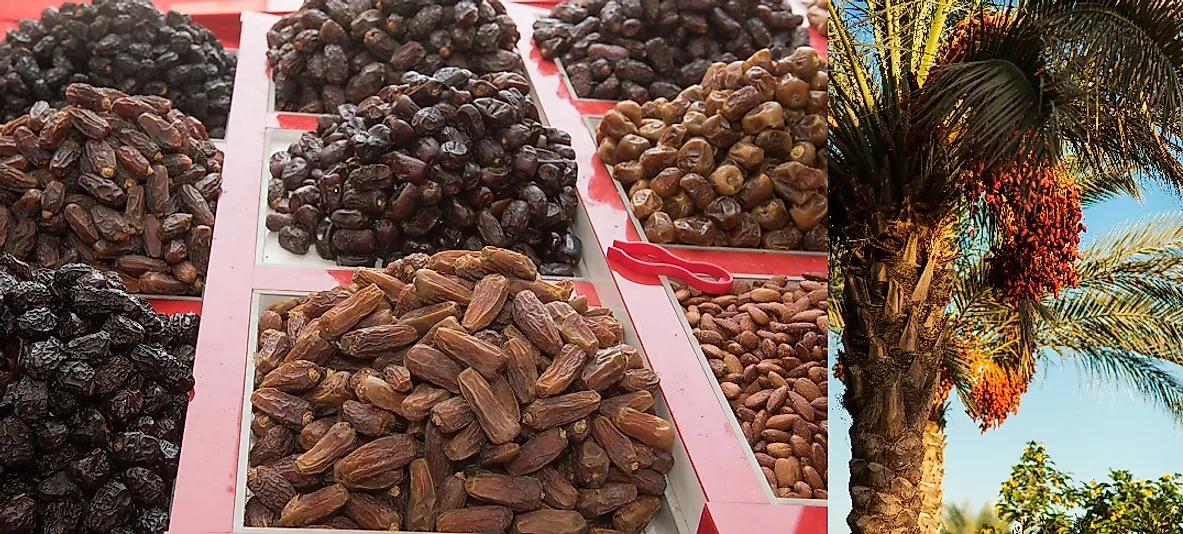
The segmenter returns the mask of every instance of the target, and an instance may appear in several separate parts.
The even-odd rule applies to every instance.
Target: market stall
[[[740,285],[728,289],[706,294],[687,288],[682,281],[648,273],[609,259],[615,242],[654,241],[633,201],[634,193],[600,157],[604,136],[596,133],[604,115],[621,109],[616,102],[579,98],[561,64],[544,59],[533,36],[536,21],[547,14],[549,9],[520,4],[506,4],[504,17],[497,24],[516,24],[516,38],[507,48],[524,58],[515,68],[528,85],[518,89],[516,81],[503,79],[496,97],[508,102],[528,96],[523,105],[537,104],[537,121],[549,132],[539,149],[566,156],[545,165],[557,165],[555,172],[572,174],[574,199],[562,188],[542,193],[541,218],[528,200],[537,193],[522,193],[521,200],[503,199],[498,209],[503,213],[492,223],[507,237],[501,246],[510,248],[530,225],[539,225],[557,239],[549,244],[537,243],[513,250],[529,250],[541,276],[530,293],[555,288],[565,291],[563,299],[574,298],[585,323],[600,323],[589,318],[606,314],[610,330],[618,329],[613,342],[634,347],[640,358],[629,364],[640,375],[649,372],[661,381],[654,389],[647,410],[672,423],[672,441],[648,445],[669,461],[649,457],[646,463],[663,465],[655,486],[639,502],[655,506],[652,512],[640,511],[649,534],[768,532],[818,533],[825,532],[826,383],[824,314],[826,258],[824,250],[802,251],[810,235],[816,244],[819,234],[824,244],[824,228],[809,234],[799,221],[810,220],[811,227],[821,224],[814,214],[789,217],[789,212],[762,222],[766,233],[778,229],[793,235],[793,250],[681,244],[659,241],[679,258],[713,264],[733,275]],[[263,373],[258,354],[268,341],[267,330],[301,332],[285,314],[300,299],[354,283],[353,294],[359,295],[376,284],[358,269],[382,272],[386,259],[378,251],[383,245],[381,229],[361,229],[351,238],[330,239],[322,228],[331,224],[343,237],[352,226],[338,215],[331,205],[299,191],[307,182],[297,178],[286,188],[281,177],[308,170],[292,170],[293,148],[327,130],[325,121],[347,122],[349,118],[328,119],[322,114],[282,111],[284,89],[271,79],[276,70],[268,32],[282,19],[278,14],[299,8],[298,3],[276,0],[265,2],[188,2],[157,6],[182,10],[212,29],[237,55],[237,70],[224,143],[217,143],[226,153],[221,166],[221,194],[216,203],[216,226],[212,226],[212,244],[204,277],[204,294],[199,298],[159,298],[152,302],[159,312],[201,311],[202,321],[193,373],[196,384],[189,403],[169,531],[176,534],[228,534],[232,532],[262,532],[264,528],[252,526],[251,499],[260,496],[255,457],[261,434],[257,414],[265,403],[259,400],[256,373]],[[710,313],[712,305],[719,320],[746,321],[747,330],[735,330],[733,343],[750,338],[771,343],[763,373],[743,370],[762,360],[752,355],[756,348],[738,349],[739,353],[727,359],[721,353],[735,348],[702,332],[716,328],[700,322],[703,313]],[[403,251],[432,253],[472,241],[494,244],[502,233],[487,231],[450,234],[439,230],[434,219],[426,223],[431,230],[432,241],[414,239],[413,225],[401,224],[402,239],[416,242],[415,247]],[[619,527],[628,525],[628,514],[612,513],[624,503],[601,508],[582,502],[578,506],[583,515]],[[469,486],[469,501],[495,502],[516,512],[515,525],[538,506],[500,502]],[[306,95],[293,94],[302,99],[297,109],[326,111],[329,93],[321,93],[308,100]],[[0,8],[0,20],[37,16],[28,5]],[[525,446],[547,434],[543,427],[504,440]],[[392,209],[400,196],[410,195],[405,185],[395,185],[382,198]],[[417,391],[434,390],[440,395],[434,402],[451,397],[446,391],[434,389],[412,369]],[[514,222],[505,212],[522,206],[529,210],[530,224]],[[647,491],[639,478],[610,479],[610,487],[635,486]],[[760,411],[761,427],[780,412],[786,415],[753,436],[753,420]],[[751,322],[765,312],[756,306],[765,303],[775,318],[763,326]],[[580,389],[583,394],[595,390],[581,381],[567,390],[567,382],[555,389],[555,394]],[[412,488],[425,472],[413,461],[408,469]],[[482,426],[472,423],[467,427],[493,436],[484,414],[477,413]],[[405,524],[406,531],[422,524],[423,516],[409,510],[401,518],[421,522]],[[427,283],[413,276],[396,284],[417,290]],[[412,218],[432,209],[435,204],[420,204],[405,216]],[[456,521],[490,511],[462,512],[448,517]],[[355,199],[386,186],[355,188]],[[580,491],[600,497],[600,486],[579,486]],[[814,30],[811,39],[824,55],[824,42]],[[436,144],[425,150],[471,150]],[[417,198],[438,194],[429,188],[419,188]],[[444,199],[462,198],[459,192],[444,191]],[[478,224],[485,224],[485,210],[473,215]],[[434,216],[448,224],[461,215]],[[530,171],[527,176],[537,173],[539,183],[545,183],[545,171]],[[325,138],[320,146],[343,140],[343,136]],[[495,60],[487,59],[490,72],[501,70]],[[469,280],[480,285],[490,278],[487,274]],[[447,128],[444,124],[430,127],[414,121],[415,128]],[[725,365],[739,365],[738,374],[721,368]],[[277,326],[275,311],[283,309],[284,318]],[[624,469],[623,465],[614,456],[613,471]],[[612,442],[610,437],[595,435],[597,442]],[[445,179],[435,174],[429,183],[442,183]],[[451,168],[445,165],[430,172],[445,173]],[[529,414],[532,406],[523,400],[521,408]],[[547,508],[562,508],[559,504],[546,500]],[[388,267],[385,272],[394,279],[396,268]],[[281,415],[262,409],[273,419],[279,420]],[[464,301],[460,304],[472,310],[477,304]],[[304,213],[315,213],[313,220],[301,219]],[[561,320],[563,312],[552,309],[550,313]],[[637,451],[642,450],[635,436],[630,435]],[[330,163],[316,172],[331,173]],[[571,162],[570,170],[564,169],[559,160]],[[430,109],[423,100],[414,109]],[[393,311],[398,311],[396,299],[389,299]],[[513,336],[502,334],[499,339],[502,344]],[[556,352],[554,366],[565,356]],[[466,472],[470,483],[475,479],[475,472]],[[617,426],[628,426],[616,414]],[[478,518],[496,523],[504,518]],[[296,418],[297,429],[308,423]],[[411,501],[423,505],[422,500],[411,495]],[[766,399],[775,395],[781,399],[766,403]],[[657,474],[657,467],[641,469]],[[548,210],[561,210],[559,215],[550,215]],[[473,403],[466,388],[463,397]],[[599,342],[600,353],[608,346]],[[318,491],[312,495],[331,498]],[[332,248],[330,254],[323,253],[326,246]],[[503,95],[511,87],[514,95]],[[757,373],[744,379],[738,375]],[[358,239],[369,245],[355,245]],[[606,401],[612,395],[603,390]],[[393,496],[401,486],[395,483]],[[574,431],[566,427],[564,436]],[[484,377],[493,382],[496,375]],[[490,50],[489,58],[499,54]],[[269,382],[262,380],[264,390]]]

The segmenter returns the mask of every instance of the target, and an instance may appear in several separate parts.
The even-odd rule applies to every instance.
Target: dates
[[[577,532],[646,524],[656,512],[648,499],[643,506],[627,506],[622,497],[663,494],[675,433],[671,424],[652,414],[659,381],[634,348],[619,344],[623,329],[607,309],[591,305],[587,297],[573,294],[573,284],[541,281],[537,267],[523,253],[487,248],[405,256],[381,270],[363,269],[354,274],[353,284],[271,304],[261,315],[253,405],[251,466],[272,466],[290,486],[280,484],[289,499],[271,510],[278,499],[252,493],[248,503],[257,522],[280,521],[347,529],[344,518],[361,527],[424,531],[507,532]],[[342,491],[349,493],[345,503],[331,512]],[[534,343],[555,347],[549,354]],[[280,517],[269,519],[259,506]]]
[[[135,97],[145,113],[125,119],[111,112],[112,104],[129,98],[116,91],[79,84],[67,86],[67,101],[55,103],[60,110],[40,101],[14,122],[23,125],[0,134],[0,146],[9,145],[27,152],[19,169],[0,161],[0,205],[12,212],[3,218],[9,229],[2,240],[6,250],[38,267],[53,267],[63,261],[83,260],[120,274],[134,293],[200,296],[204,286],[217,197],[221,182],[221,153],[211,144],[201,123],[172,108],[170,101],[160,97]],[[141,269],[138,262],[120,260],[145,256],[168,263],[166,268]]]
[[[0,405],[0,465],[4,472],[0,501],[0,531],[25,533],[66,528],[100,532],[134,531],[158,534],[167,529],[190,390],[198,319],[195,314],[158,315],[147,301],[128,294],[115,273],[104,273],[82,263],[66,263],[51,269],[34,269],[8,253],[0,252],[0,316],[10,318],[3,327],[4,356],[0,358],[0,389],[6,391]],[[248,455],[251,466],[279,458],[292,448],[291,431],[273,423],[259,426],[257,442]],[[268,503],[280,507],[296,492],[280,478],[251,469],[246,482]],[[139,257],[138,264],[158,261]]]
[[[516,417],[504,405],[500,403],[489,384],[481,374],[470,368],[461,373],[458,378],[461,391],[476,416],[478,421],[491,442],[495,444],[505,443],[513,439],[520,431],[520,426]]]
[[[514,279],[535,280],[540,268],[522,269],[522,258],[532,258],[542,265],[542,274],[572,276],[583,246],[570,229],[578,212],[577,168],[569,134],[542,125],[526,79],[521,74],[502,72],[481,76],[457,67],[444,67],[436,77],[399,70],[381,78],[396,84],[374,88],[375,95],[323,111],[339,113],[325,117],[316,132],[307,133],[269,162],[268,203],[273,211],[268,217],[268,231],[276,232],[281,248],[301,256],[315,246],[319,255],[340,265],[370,267],[385,265],[412,254],[452,250],[479,250],[486,246],[509,248],[495,258],[475,257],[481,276],[466,278],[474,283],[487,274],[499,273],[512,285]],[[422,305],[450,299],[468,305],[475,284],[459,285],[441,275],[456,275],[454,267],[418,285]],[[481,287],[481,299],[464,325],[474,331],[493,322],[501,308],[506,282],[491,280]]]
[[[440,515],[436,524],[436,530],[440,532],[465,532],[477,534],[500,534],[507,531],[513,519],[513,511],[503,506],[477,506],[468,508],[448,511]]]
[[[591,3],[562,2],[553,7],[550,14],[534,22],[534,41],[544,59],[561,59],[578,97],[614,100],[630,100],[642,103],[659,99],[674,100],[683,89],[698,83],[713,63],[749,57],[759,47],[769,47],[774,58],[788,57],[796,48],[809,43],[803,16],[794,14],[790,6],[765,0],[741,4],[719,0],[679,1],[661,5],[617,0]]]
[[[826,195],[827,156],[824,105],[811,108],[812,93],[823,95],[828,82],[824,64],[810,47],[801,47],[789,53],[778,53],[776,46],[755,51],[745,60],[708,64],[690,87],[673,97],[640,106],[634,102],[622,102],[604,116],[596,132],[601,160],[612,168],[614,179],[629,185],[630,212],[641,222],[647,238],[652,242],[702,246],[824,251],[828,221]],[[804,233],[815,235],[815,239],[803,240]],[[761,12],[774,13],[766,6],[761,6]],[[810,92],[816,77],[818,89]],[[651,139],[658,145],[648,149]]]
[[[348,490],[340,484],[335,484],[308,494],[295,496],[281,511],[277,526],[282,527],[301,527],[311,525],[331,515],[344,506],[348,501],[350,496]]]
[[[133,121],[140,113],[152,112],[165,117],[173,107],[197,120],[185,126],[194,131],[194,138],[224,137],[236,67],[236,56],[228,52],[209,30],[177,12],[161,13],[150,5],[115,3],[96,9],[71,3],[40,14],[42,18],[23,21],[20,28],[14,28],[3,54],[7,60],[0,64],[0,77],[9,79],[0,108],[0,124],[25,114],[40,101],[48,101],[49,106],[38,111],[35,124],[46,128],[39,137],[42,143],[52,150],[66,137],[64,126],[78,131],[88,138],[102,139],[123,120]],[[64,108],[68,102],[78,107],[69,113],[55,114],[54,110]],[[125,93],[150,96],[128,97]]]
[[[267,33],[269,70],[276,85],[276,109],[312,113],[331,113],[347,101],[357,104],[379,93],[387,80],[397,80],[406,72],[437,74],[451,86],[465,82],[464,77],[455,74],[457,67],[472,68],[480,74],[522,70],[522,61],[515,51],[518,29],[499,1],[465,2],[455,10],[452,4],[428,3],[422,6],[391,11],[390,5],[374,0],[358,2],[308,3],[277,21]]]
[[[804,273],[804,280],[793,281],[783,276],[750,283],[737,281],[730,294],[713,297],[683,286],[674,286],[677,297],[725,397],[740,420],[741,429],[774,493],[781,498],[827,499],[828,462],[827,337],[828,324],[825,309],[827,282],[826,273]],[[622,431],[642,443],[656,446],[654,453],[664,450],[657,438],[663,425],[624,407],[611,415]],[[621,382],[622,387],[641,391],[649,380],[637,372]],[[659,467],[655,453],[654,469]]]
[[[526,512],[536,510],[542,506],[542,485],[535,478],[511,476],[494,473],[480,473],[468,478],[465,487],[468,494],[475,498],[509,507],[518,512]]]

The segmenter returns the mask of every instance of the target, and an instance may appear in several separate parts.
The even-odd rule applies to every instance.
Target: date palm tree
[[[920,533],[925,433],[940,391],[959,383],[957,363],[946,356],[993,346],[980,336],[958,337],[957,301],[961,259],[977,253],[979,287],[1013,311],[995,342],[1012,346],[1007,362],[981,357],[993,383],[1024,389],[1034,372],[1038,329],[1060,314],[1089,312],[1087,305],[1063,311],[1042,303],[1048,295],[1065,294],[1084,278],[1077,265],[1082,186],[1067,168],[1070,161],[1087,176],[1110,177],[1091,186],[1113,195],[1129,188],[1130,182],[1157,181],[1176,192],[1183,183],[1183,167],[1177,159],[1183,147],[1183,0],[1015,0],[1006,6],[966,1],[837,0],[831,3],[831,152],[830,156],[831,260],[841,291],[832,304],[844,326],[838,362],[845,389],[842,405],[851,414],[850,527],[855,533]],[[980,390],[991,409],[976,412],[984,420],[1007,413],[1012,389]]]
[[[1018,410],[1019,397],[1027,389],[1024,362],[1033,357],[1043,369],[1050,370],[1071,366],[1080,371],[1093,391],[1126,390],[1183,423],[1183,223],[1183,213],[1147,217],[1115,228],[1082,249],[1083,258],[1076,266],[1080,274],[1079,286],[1040,299],[1033,327],[1032,353],[1022,353],[1016,340],[1022,317],[1017,306],[994,300],[980,262],[961,268],[950,310],[950,338],[966,341],[945,345],[942,367],[947,378],[943,386],[957,393],[969,416],[980,422],[984,431],[996,426]],[[926,447],[921,488],[923,499],[920,517],[922,532],[935,533],[935,527],[924,519],[940,516],[944,449],[944,420],[947,404],[935,406],[924,433]],[[984,371],[992,366],[1002,372],[992,375]],[[1017,381],[1003,379],[999,384],[996,376],[1017,377]],[[938,401],[950,390],[940,389]],[[967,263],[980,256],[966,255]]]
[[[1079,286],[1040,300],[1031,356],[1047,370],[1073,365],[1096,391],[1127,390],[1183,423],[1183,288],[1183,213],[1149,217],[1117,227],[1084,247],[1078,268],[1081,277]],[[974,345],[946,345],[942,355],[942,373],[947,377],[939,389],[923,433],[924,454],[919,492],[922,500],[918,521],[922,533],[935,534],[941,524],[943,497],[942,485],[946,438],[944,432],[950,391],[958,395],[969,416],[983,424],[983,431],[999,424],[1018,409],[1018,403],[983,406],[981,402],[1001,387],[982,371],[992,364],[1013,375],[1021,375],[1021,355],[1014,330],[1021,317],[1017,307],[994,299],[978,254],[968,254],[959,260],[957,284],[950,308],[950,338],[975,340]],[[839,310],[831,327],[840,332],[843,327]],[[1086,192],[1085,205],[1099,199]]]

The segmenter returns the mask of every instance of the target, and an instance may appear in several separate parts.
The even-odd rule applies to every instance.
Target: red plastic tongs
[[[711,263],[691,261],[676,256],[660,246],[645,242],[616,240],[607,251],[608,260],[639,274],[652,275],[663,275],[681,280],[689,285],[706,293],[717,294],[727,293],[731,290],[734,278],[730,272],[719,266]],[[698,273],[712,277],[716,280],[703,279]]]

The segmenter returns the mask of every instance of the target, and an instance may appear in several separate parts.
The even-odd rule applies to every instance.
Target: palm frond
[[[1163,214],[1120,225],[1082,248],[1081,285],[1035,303],[1013,306],[997,300],[985,277],[987,269],[982,255],[968,256],[959,276],[950,310],[953,338],[972,340],[974,350],[984,358],[1004,363],[1017,371],[1028,368],[1024,357],[1045,360],[1053,356],[1072,362],[1095,384],[1110,384],[1122,386],[1183,421],[1183,405],[1174,401],[1183,398],[1179,372],[1183,372],[1183,230],[1177,222],[1183,214]],[[976,416],[977,409],[969,392],[977,373],[949,347],[945,347],[944,362],[969,415]],[[1029,349],[1024,346],[1023,336],[1030,336]],[[1104,362],[1089,362],[1089,358],[1105,358]]]
[[[1183,134],[1183,3],[1171,0],[1020,0],[1017,11],[1024,15],[1015,23],[1039,34],[1057,94],[1057,122],[1051,124],[1076,156],[1099,173],[1133,164],[1177,192],[1183,187],[1183,166],[1178,163],[1180,140]]]
[[[1183,259],[1183,225],[1178,224],[1183,213],[1164,213],[1118,224],[1105,233],[1095,237],[1082,248],[1082,260],[1078,262],[1077,269],[1081,276],[1081,286],[1087,288],[1097,280],[1103,284],[1122,277],[1114,275],[1127,272],[1133,275],[1146,274],[1152,266],[1162,272],[1179,264]]]
[[[1183,425],[1183,381],[1179,377],[1177,368],[1173,370],[1159,360],[1128,351],[1112,350],[1102,347],[1091,347],[1085,350],[1055,350],[1058,355],[1074,364],[1088,379],[1093,389],[1108,390],[1115,386],[1122,387],[1172,416],[1178,425]]]
[[[1101,172],[1087,168],[1074,156],[1070,156],[1062,162],[1065,175],[1073,180],[1078,187],[1082,207],[1086,208],[1110,200],[1122,197],[1129,197],[1139,202],[1144,201],[1143,183],[1148,180],[1144,173],[1140,173],[1136,166],[1127,163],[1124,167],[1116,165],[1112,168]]]
[[[1183,4],[1175,0],[1024,0],[1018,8],[1028,16],[1032,26],[1039,29],[1050,49],[1060,56],[1063,61],[1088,66],[1082,74],[1091,77],[1102,96],[1120,96],[1125,103],[1159,114],[1159,121],[1177,121],[1175,114],[1183,105],[1183,85],[1179,78],[1183,71]]]

